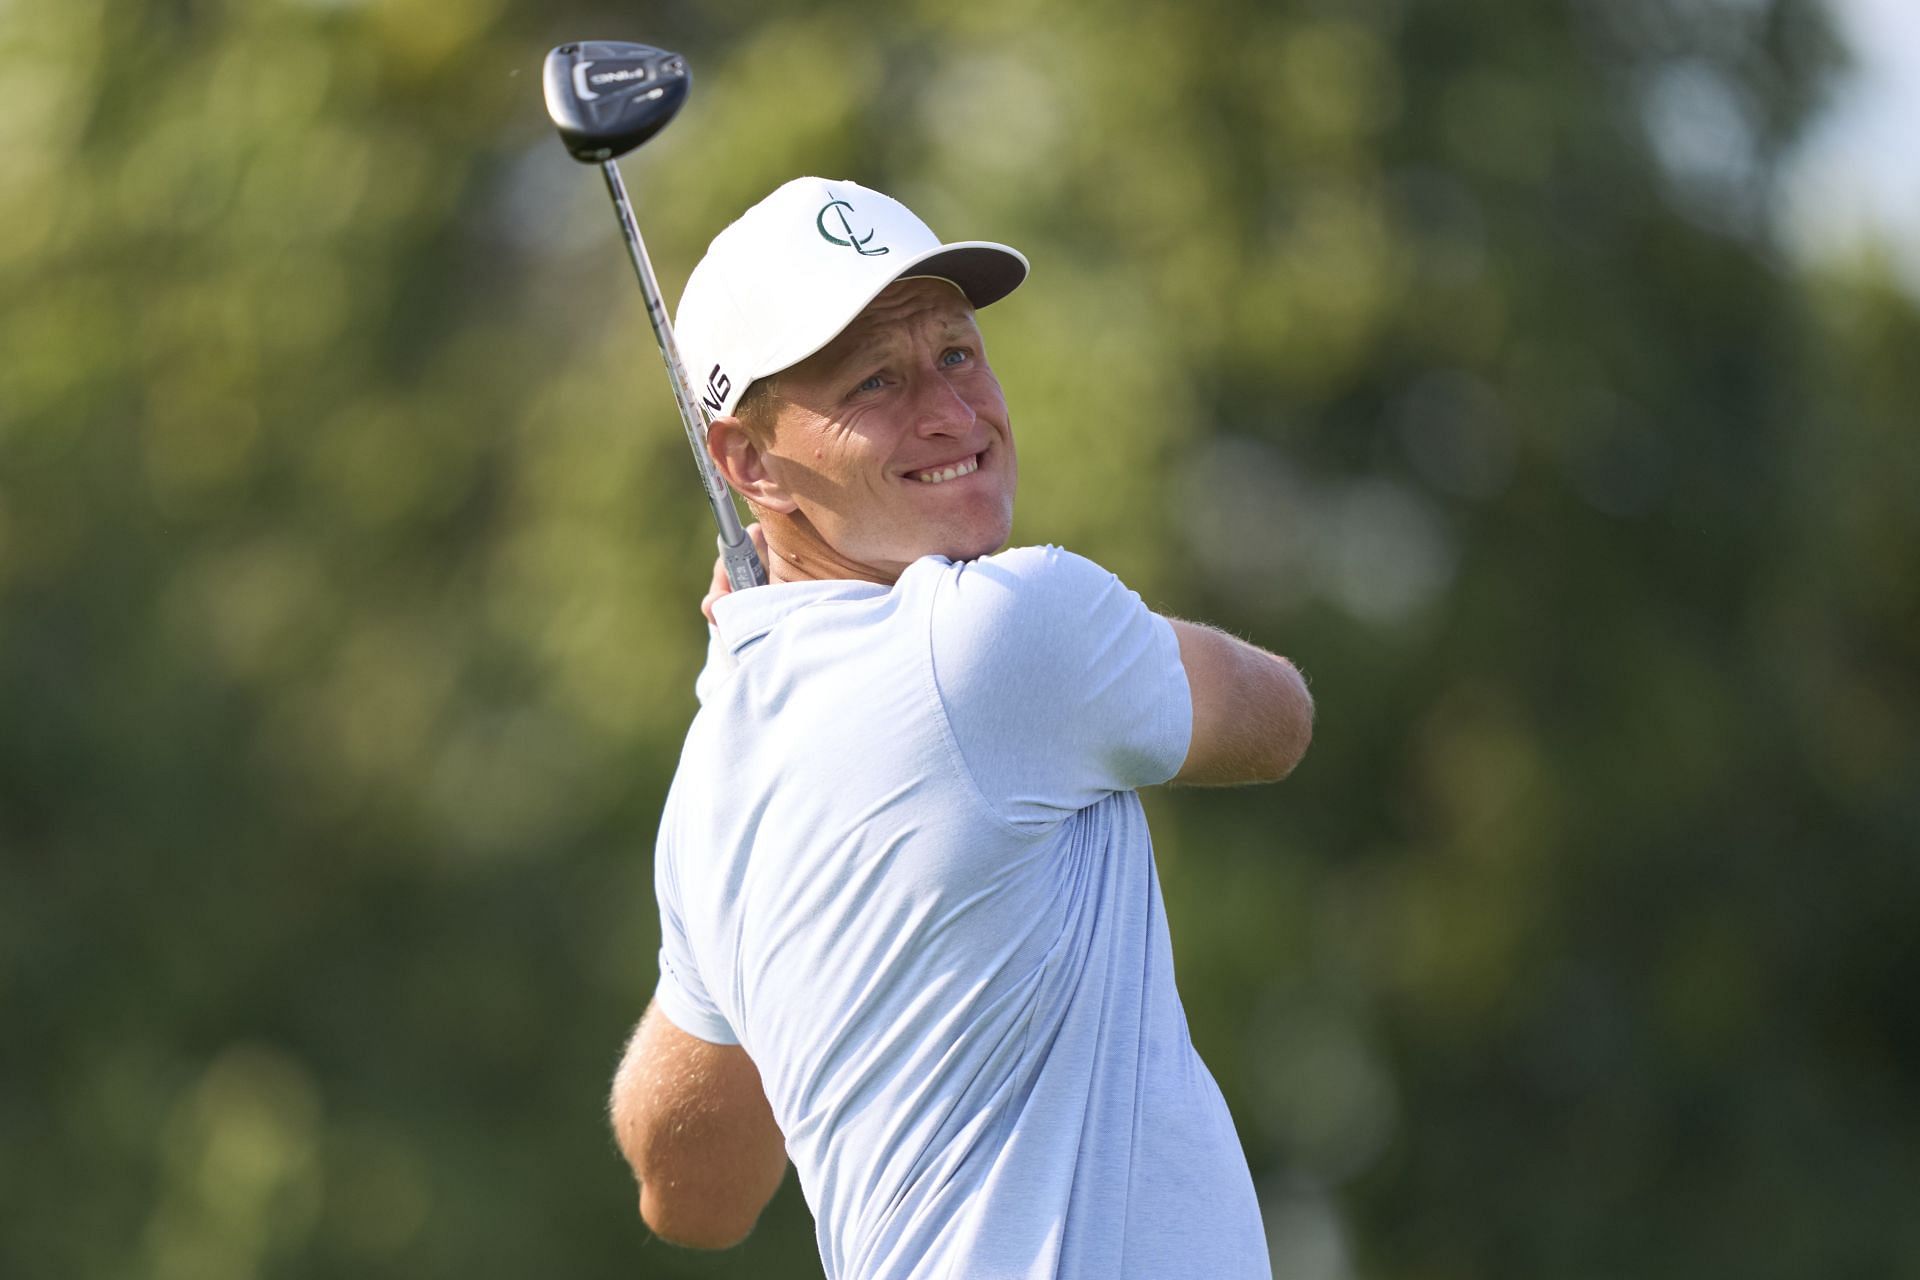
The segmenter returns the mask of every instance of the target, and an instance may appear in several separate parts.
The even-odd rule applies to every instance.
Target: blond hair
[[[756,446],[763,448],[772,441],[777,420],[779,403],[776,374],[758,379],[752,383],[742,395],[734,411],[734,416],[740,420],[750,439]]]

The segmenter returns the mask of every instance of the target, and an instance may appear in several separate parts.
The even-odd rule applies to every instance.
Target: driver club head
[[[648,141],[671,121],[684,101],[690,81],[690,71],[681,55],[646,45],[608,41],[584,41],[559,45],[547,55],[544,66],[544,95],[549,114],[571,156],[584,163],[597,163],[618,157]]]

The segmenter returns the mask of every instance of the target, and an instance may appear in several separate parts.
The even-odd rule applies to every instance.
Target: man
[[[713,411],[710,454],[760,518],[771,585],[710,598],[716,645],[658,834],[661,981],[617,1074],[611,1104],[616,1136],[639,1181],[641,1215],[663,1238],[719,1248],[745,1237],[792,1159],[816,1221],[823,1265],[831,1280],[925,1277],[1266,1278],[1270,1273],[1252,1181],[1222,1097],[1188,1039],[1138,787],[1275,780],[1293,768],[1309,740],[1312,703],[1291,664],[1214,630],[1157,616],[1103,568],[1055,547],[1007,550],[1017,469],[1009,413],[973,315],[1024,280],[1026,259],[999,244],[944,244],[901,204],[853,183],[804,178],[783,186],[717,237],[690,280],[679,313],[679,338]]]

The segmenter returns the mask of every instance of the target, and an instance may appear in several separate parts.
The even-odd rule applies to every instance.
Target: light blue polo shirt
[[[845,581],[750,588],[717,602],[717,648],[662,819],[655,863],[663,935],[657,1003],[673,1024],[707,1041],[742,1044],[756,1064],[813,1214],[828,1280],[1067,1278],[1074,1280],[1269,1280],[1265,1238],[1247,1165],[1221,1093],[1188,1039],[1149,836],[1135,788],[1167,781],[1184,761],[1191,733],[1191,701],[1173,630],[1111,574],[1082,557],[1046,546],[956,564],[935,556],[913,563],[892,588]]]

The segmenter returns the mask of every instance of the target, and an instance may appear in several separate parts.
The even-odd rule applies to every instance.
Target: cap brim
[[[905,262],[893,275],[881,279],[871,288],[848,298],[841,307],[842,314],[825,335],[781,354],[775,367],[753,373],[750,381],[784,371],[824,349],[848,327],[882,291],[901,280],[920,278],[945,279],[958,286],[976,311],[1007,296],[1023,282],[1029,273],[1029,262],[1019,251],[998,243],[971,241],[939,245]]]
[[[961,288],[976,309],[982,308],[1007,296],[1024,281],[1029,271],[1028,260],[1016,250],[993,242],[961,242],[941,246],[906,265],[894,278],[894,282],[908,278],[940,278],[950,280]]]

